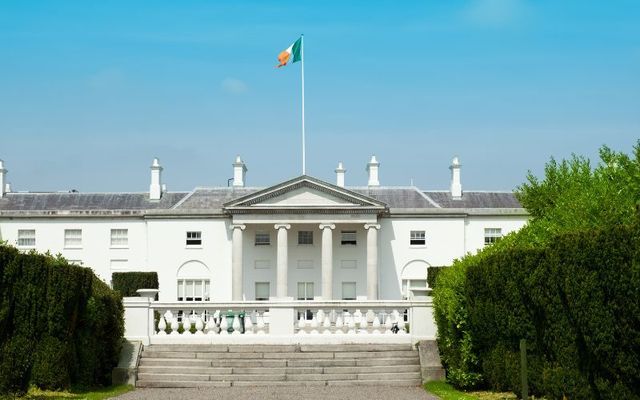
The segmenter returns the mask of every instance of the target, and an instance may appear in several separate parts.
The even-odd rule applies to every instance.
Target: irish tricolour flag
[[[299,38],[296,42],[291,45],[286,49],[279,54],[278,57],[279,65],[277,65],[278,68],[282,67],[286,65],[290,62],[294,63],[302,60],[302,38]]]

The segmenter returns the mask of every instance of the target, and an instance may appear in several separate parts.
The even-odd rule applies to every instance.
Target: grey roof
[[[141,214],[148,210],[151,214],[162,215],[169,213],[188,214],[208,213],[222,214],[224,204],[259,191],[265,188],[247,188],[219,187],[217,188],[197,188],[190,192],[172,192],[164,193],[160,201],[150,201],[147,193],[8,193],[5,198],[0,199],[0,215],[20,214],[24,215],[49,214],[58,212],[65,214],[97,213],[102,210],[106,216],[115,212],[122,214],[130,213]],[[393,212],[409,212],[424,210],[429,213],[439,213],[451,209],[481,210],[486,209],[523,209],[513,193],[507,192],[464,192],[461,199],[453,199],[448,191],[421,191],[415,187],[347,187],[346,189],[371,198],[383,203]]]
[[[373,198],[386,204],[391,208],[410,208],[414,209],[419,208],[437,208],[437,205],[432,202],[421,192],[416,187],[369,187],[364,188],[361,187],[357,188],[351,188],[351,190],[360,194]]]
[[[512,192],[463,192],[462,199],[453,199],[450,192],[440,191],[426,191],[425,194],[437,203],[444,208],[465,208],[469,209],[480,208],[523,208]]]
[[[4,199],[0,199],[0,211],[79,211],[102,210],[135,210],[168,209],[175,205],[179,200],[186,196],[188,192],[171,192],[164,193],[160,201],[150,201],[148,193],[8,193]]]
[[[202,210],[206,209],[211,210],[221,210],[224,204],[233,200],[261,190],[263,188],[243,188],[222,187],[218,188],[197,188],[192,192],[182,201],[177,204],[174,208],[180,210]]]

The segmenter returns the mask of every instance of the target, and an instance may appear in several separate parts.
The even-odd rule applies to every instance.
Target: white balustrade
[[[135,337],[147,340],[170,343],[188,341],[195,343],[214,342],[244,343],[249,336],[260,342],[259,336],[265,335],[282,337],[293,335],[310,343],[334,343],[364,340],[369,337],[379,342],[403,340],[410,340],[414,337],[435,338],[435,325],[433,321],[431,303],[427,300],[362,301],[320,300],[308,301],[285,301],[263,302],[254,301],[220,302],[179,302],[165,303],[152,301],[146,306],[153,325],[149,326],[147,339],[138,333]],[[133,325],[137,332],[145,332],[142,319],[127,322],[127,326]],[[406,335],[411,331],[411,338],[399,339],[401,335]],[[341,339],[330,337],[343,335]]]

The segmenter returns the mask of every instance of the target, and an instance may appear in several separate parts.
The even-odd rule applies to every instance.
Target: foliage
[[[156,272],[117,272],[112,274],[113,289],[119,291],[123,297],[135,297],[140,295],[136,291],[139,289],[159,289],[158,276]]]
[[[518,340],[527,337],[529,350],[528,358],[530,390],[535,394],[543,393],[551,398],[638,398],[640,368],[638,364],[640,312],[634,299],[640,298],[640,278],[637,227],[627,227],[637,222],[640,193],[640,141],[631,157],[603,147],[600,152],[601,162],[593,169],[588,160],[577,156],[559,163],[552,159],[546,166],[544,179],[539,180],[529,173],[528,181],[519,188],[517,196],[533,217],[524,228],[474,255],[468,255],[440,273],[434,293],[435,318],[438,325],[438,344],[448,380],[458,387],[467,388],[477,385],[488,385],[495,389],[518,390]]]
[[[119,295],[97,280],[91,270],[70,264],[61,257],[55,257],[34,252],[22,253],[10,246],[0,244],[0,349],[2,356],[0,360],[0,393],[24,393],[30,383],[41,388],[57,390],[67,388],[74,383],[90,385],[111,383],[107,374],[117,362],[123,331],[123,311]],[[96,303],[104,304],[102,313],[96,313],[90,306]],[[101,331],[95,327],[105,327]]]
[[[113,386],[90,389],[89,390],[77,388],[73,388],[67,391],[51,391],[38,389],[37,387],[31,387],[25,395],[21,397],[17,397],[17,399],[28,400],[61,399],[84,400],[99,400],[111,398],[125,393],[134,390],[133,385],[117,385]]]
[[[449,268],[445,266],[430,266],[427,270],[427,281],[428,287],[432,289],[436,286],[438,274],[445,268]]]

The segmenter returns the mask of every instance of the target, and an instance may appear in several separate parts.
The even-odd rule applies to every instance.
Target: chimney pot
[[[345,185],[345,177],[346,169],[343,168],[343,163],[339,161],[337,168],[335,169],[336,175],[336,185],[340,187],[344,187]]]
[[[245,187],[245,179],[247,168],[245,164],[242,160],[240,156],[238,155],[235,160],[233,164],[234,175],[233,180],[233,187]]]
[[[4,161],[0,159],[0,198],[3,198],[5,194],[9,192],[11,190],[7,190],[6,175],[8,172],[8,170],[4,168]]]
[[[375,155],[372,156],[368,164],[366,169],[369,175],[368,182],[368,186],[380,186],[379,177],[379,167],[380,163],[377,160]]]
[[[162,193],[162,189],[161,174],[163,169],[160,165],[158,158],[154,158],[151,168],[151,181],[149,191],[149,199],[156,201],[161,199]]]
[[[461,165],[457,156],[455,156],[452,160],[450,167],[451,173],[451,179],[450,192],[453,199],[462,199],[462,191],[461,178],[460,173]]]

